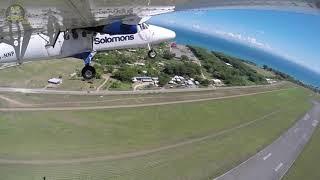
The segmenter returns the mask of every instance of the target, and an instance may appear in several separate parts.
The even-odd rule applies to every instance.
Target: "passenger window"
[[[137,27],[137,25],[131,25],[123,24],[120,22],[114,22],[114,23],[107,25],[103,28],[103,32],[111,35],[122,34],[134,34],[138,32]]]

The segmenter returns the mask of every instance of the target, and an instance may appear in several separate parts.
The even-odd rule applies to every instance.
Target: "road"
[[[202,98],[198,99],[186,100],[182,100],[163,102],[150,103],[136,104],[114,105],[88,106],[83,106],[85,107],[79,106],[71,107],[18,107],[4,108],[0,108],[0,112],[4,112],[27,111],[71,111],[92,110],[107,109],[126,108],[130,108],[143,107],[154,106],[167,105],[184,103],[203,102],[201,101],[217,100],[224,99],[241,97],[248,96],[263,94],[273,92],[285,90],[287,89],[278,89],[276,90],[263,91],[259,92],[249,93],[234,95],[218,97]],[[31,106],[31,104],[28,105]]]
[[[244,162],[238,166],[232,169],[219,177],[215,178],[215,180],[277,180],[282,178],[292,165],[298,156],[302,151],[304,147],[311,137],[319,122],[320,116],[320,104],[317,102],[313,102],[314,105],[313,108],[292,127],[288,131],[281,135],[278,139],[261,151]]]
[[[195,88],[175,89],[168,89],[150,90],[130,91],[81,91],[61,90],[56,90],[38,89],[20,88],[4,87],[0,87],[0,92],[17,92],[21,93],[42,94],[55,94],[76,95],[114,95],[135,94],[141,94],[160,93],[181,92],[197,92],[210,90],[219,89],[244,89],[248,88],[269,87],[274,87],[283,85],[286,82],[278,82],[278,83],[267,85],[263,85],[243,86],[221,87],[217,88]]]

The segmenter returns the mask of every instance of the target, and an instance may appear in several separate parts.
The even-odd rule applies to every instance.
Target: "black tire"
[[[153,49],[151,49],[148,53],[148,57],[152,59],[156,58],[157,54],[157,52]]]
[[[73,39],[78,39],[79,36],[77,31],[76,30],[72,30],[72,34],[71,32]]]
[[[86,31],[82,31],[82,37],[87,37],[87,32]]]
[[[86,65],[82,70],[82,77],[87,80],[93,79],[96,75],[96,71],[95,68],[89,65]]]
[[[69,40],[70,38],[70,34],[66,32],[64,34],[64,38],[65,40]]]

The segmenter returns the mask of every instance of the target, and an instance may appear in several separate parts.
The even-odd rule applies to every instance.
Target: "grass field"
[[[128,91],[132,90],[132,83],[117,81],[119,80],[112,79],[114,80],[109,81],[104,87],[103,89],[107,89],[113,91]]]
[[[82,69],[83,65],[82,61],[77,59],[68,58],[66,59],[53,60],[41,61],[37,61],[23,64],[20,66],[4,69],[0,71],[0,86],[3,87],[29,88],[44,88],[48,84],[47,82],[50,78],[62,76],[63,80],[63,84],[57,88],[59,89],[78,90],[83,90],[90,89],[91,84],[85,83],[81,80],[70,80],[70,74],[75,73],[76,69]],[[104,81],[102,80],[94,80],[92,86],[96,87]]]
[[[45,175],[48,179],[169,179],[205,179],[212,178],[236,165],[258,151],[278,137],[281,133],[291,126],[294,121],[310,108],[309,97],[305,90],[297,88],[264,94],[221,100],[161,106],[153,106],[141,108],[125,108],[109,110],[52,112],[27,112],[1,113],[0,120],[0,170],[1,178],[10,180],[39,179]],[[11,164],[1,163],[1,159],[9,159],[18,164]],[[202,137],[207,137],[197,141],[192,140]],[[19,164],[23,160],[30,164]],[[68,161],[76,160],[68,165]],[[190,142],[184,144],[180,142]]]
[[[295,87],[291,84],[287,83],[277,85],[273,86],[250,87],[232,88],[212,89],[208,90],[204,90],[197,92],[188,91],[182,92],[152,92],[145,94],[130,94],[116,95],[118,94],[110,95],[67,95],[45,94],[35,94],[13,93],[0,93],[0,107],[14,107],[14,104],[6,102],[3,97],[25,104],[40,107],[48,107],[75,106],[110,105],[137,104],[148,103],[153,103],[166,102],[188,100],[194,100],[208,98],[214,98],[237,95],[262,92],[282,89],[291,88]]]
[[[314,180],[319,180],[320,178],[320,172],[317,164],[320,160],[319,151],[320,153],[320,129],[318,128],[315,132],[313,136],[310,141],[305,148],[302,153],[295,162],[284,178],[284,180],[299,180],[303,179]]]
[[[266,77],[271,77],[269,78],[275,77],[275,74],[273,72],[267,71],[257,66],[247,63],[245,63],[246,65],[253,69],[257,71],[257,73],[258,73]]]

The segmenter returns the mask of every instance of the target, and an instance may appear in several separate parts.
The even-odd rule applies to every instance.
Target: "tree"
[[[169,60],[173,59],[175,56],[175,54],[170,52],[171,51],[167,50],[165,52],[164,50],[163,58]]]
[[[182,55],[181,58],[182,61],[189,61],[189,57],[185,55]]]
[[[170,76],[164,73],[161,73],[159,76],[159,83],[157,83],[161,86],[163,86],[167,84],[170,80]]]
[[[202,79],[200,82],[200,84],[203,86],[207,86],[205,87],[209,86],[210,82],[208,79]]]
[[[194,63],[188,62],[171,62],[173,63],[166,64],[164,68],[163,72],[169,75],[176,75],[183,76],[194,77],[201,74],[201,70],[200,66]]]
[[[267,70],[268,68],[268,66],[267,65],[263,65],[263,69]]]
[[[114,69],[114,67],[112,66],[106,66],[106,71],[109,73],[113,73]]]
[[[93,67],[95,68],[96,72],[95,78],[97,79],[101,79],[101,77],[104,73],[104,70],[102,66],[97,64],[94,64]]]
[[[114,72],[113,77],[116,79],[121,80],[119,81],[131,82],[131,81],[133,77],[138,75],[138,70],[136,68],[127,66],[123,66],[125,67],[120,68],[118,71]]]
[[[112,84],[110,86],[111,89],[117,89],[121,87],[121,83],[116,81],[112,82]]]

